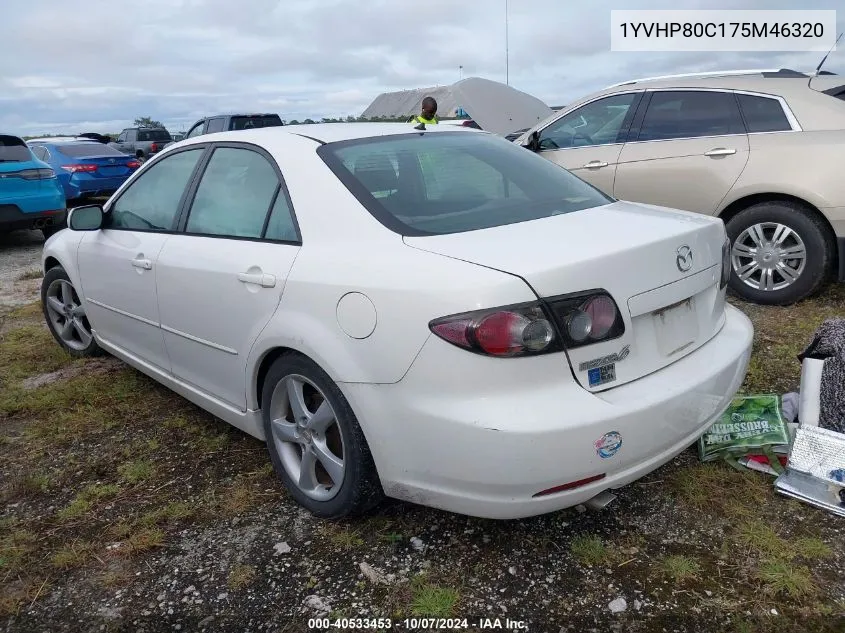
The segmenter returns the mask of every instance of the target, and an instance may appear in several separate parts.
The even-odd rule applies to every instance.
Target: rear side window
[[[780,101],[773,98],[742,94],[737,94],[738,98],[747,129],[749,133],[788,131],[792,129]]]
[[[150,130],[138,130],[138,141],[145,142],[151,141],[162,142],[168,142],[172,140],[169,133],[166,130],[156,129]]]
[[[387,228],[404,235],[430,235],[456,233],[505,225],[588,209],[609,203],[611,199],[562,168],[538,155],[492,135],[454,132],[400,135],[340,142],[323,145],[317,152],[357,199]]]
[[[75,158],[80,158],[96,156],[117,156],[124,157],[127,155],[112,147],[96,142],[87,142],[85,143],[63,144],[58,148],[64,155]]]
[[[269,115],[267,116],[238,116],[232,117],[230,125],[230,130],[238,130],[258,128],[278,126],[283,125],[279,115]]]
[[[646,141],[728,135],[745,133],[745,129],[733,94],[713,91],[655,91],[652,96],[640,128],[638,141]]]
[[[0,135],[0,162],[22,162],[31,161],[33,156],[29,148],[22,139],[12,136]]]

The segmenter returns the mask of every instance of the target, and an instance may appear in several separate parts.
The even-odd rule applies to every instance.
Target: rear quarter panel
[[[829,208],[845,206],[845,178],[842,173],[845,162],[845,130],[831,131],[762,133],[749,135],[750,158],[743,172],[720,206],[722,210],[737,200],[753,194],[778,193],[797,197],[822,210]]]

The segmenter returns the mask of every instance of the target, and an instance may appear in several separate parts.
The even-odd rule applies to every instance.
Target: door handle
[[[608,163],[603,161],[594,160],[584,165],[584,168],[591,169],[596,169],[606,167],[608,166]]]
[[[131,263],[134,267],[146,270],[152,270],[152,262],[148,259],[133,259]]]
[[[716,148],[709,151],[705,152],[704,156],[720,156],[731,155],[735,154],[737,150],[732,148]]]
[[[264,273],[250,273],[242,272],[237,275],[238,280],[244,283],[258,285],[262,287],[271,288],[275,286],[276,282],[276,276]]]

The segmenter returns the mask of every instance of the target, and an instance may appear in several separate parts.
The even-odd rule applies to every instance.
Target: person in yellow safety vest
[[[436,115],[437,107],[437,102],[432,96],[426,96],[423,100],[421,106],[421,114],[412,118],[410,122],[421,123],[428,125],[433,124],[437,124],[438,122]]]

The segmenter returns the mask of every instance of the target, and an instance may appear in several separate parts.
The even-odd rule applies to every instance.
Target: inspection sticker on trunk
[[[593,387],[612,382],[616,380],[615,363],[611,363],[600,367],[593,368],[588,371],[588,376],[589,386]]]

